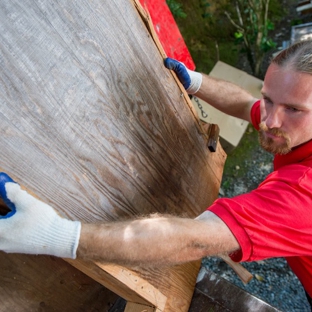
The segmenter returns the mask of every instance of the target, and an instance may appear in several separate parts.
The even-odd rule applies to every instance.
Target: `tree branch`
[[[242,27],[244,27],[244,23],[242,17],[239,6],[238,1],[236,1],[236,6],[235,4],[237,13],[238,16],[238,19]]]
[[[226,11],[224,11],[224,13],[227,17],[233,26],[234,26],[240,31],[243,33],[245,33],[245,29],[236,23],[231,17],[230,13]]]

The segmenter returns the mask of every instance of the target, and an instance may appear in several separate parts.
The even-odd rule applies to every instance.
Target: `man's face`
[[[294,147],[306,142],[312,139],[312,75],[307,74],[294,71],[292,69],[280,67],[272,63],[269,67],[264,80],[264,84],[262,90],[263,98],[261,101],[261,121],[259,135],[261,146],[266,150],[274,154],[286,154]]]

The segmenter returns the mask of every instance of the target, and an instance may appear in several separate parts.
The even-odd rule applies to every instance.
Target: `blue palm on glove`
[[[166,58],[164,62],[166,68],[167,68],[174,71],[178,77],[180,81],[186,90],[190,87],[191,83],[191,79],[189,73],[188,75],[187,69],[184,64],[175,60],[170,58]]]
[[[0,172],[0,195],[4,202],[11,211],[9,212],[4,216],[1,216],[0,214],[0,219],[3,218],[8,218],[12,216],[16,213],[16,208],[14,204],[7,198],[7,192],[6,194],[5,184],[8,182],[17,183],[9,177],[6,173]]]
[[[178,78],[186,90],[188,94],[195,94],[200,88],[202,81],[202,74],[199,73],[188,69],[184,64],[174,59],[170,58],[165,58],[164,63],[165,67],[175,72]]]

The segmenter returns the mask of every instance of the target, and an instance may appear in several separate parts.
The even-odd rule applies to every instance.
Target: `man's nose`
[[[265,121],[266,125],[269,129],[276,128],[280,128],[282,123],[282,113],[280,109],[278,108],[273,108],[275,107],[271,108],[269,112],[267,112],[267,117]]]

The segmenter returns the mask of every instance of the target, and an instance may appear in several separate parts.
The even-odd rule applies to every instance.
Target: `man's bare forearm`
[[[215,220],[208,221],[199,219],[197,220],[172,217],[155,216],[151,218],[105,224],[83,224],[77,254],[81,258],[110,262],[126,265],[145,265],[156,266],[163,265],[171,265],[196,260],[208,255],[218,254],[235,250],[239,248],[238,244],[226,226],[219,218],[212,216]]]
[[[250,121],[250,109],[252,105],[257,99],[255,98],[249,93],[240,87],[230,82],[225,81],[214,78],[203,74],[203,78],[201,86],[199,90],[195,95],[223,112],[232,116],[240,118],[245,120]]]
[[[0,173],[0,196],[9,207],[11,215],[5,218],[0,219],[1,224],[0,231],[0,250],[13,253],[44,254],[73,259],[77,257],[90,260],[115,263],[131,266],[136,265],[152,266],[163,265],[172,265],[199,259],[205,256],[233,251],[238,249],[239,245],[232,233],[223,221],[211,212],[206,211],[194,220],[183,218],[154,215],[148,218],[122,222],[95,224],[83,224],[79,221],[73,221],[63,218],[50,206],[32,196],[25,191],[5,173]]]

